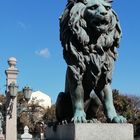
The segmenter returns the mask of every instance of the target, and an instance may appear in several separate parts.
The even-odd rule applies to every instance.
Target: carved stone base
[[[57,127],[55,131],[53,128],[54,127],[48,127],[46,130],[46,139],[49,140],[133,140],[134,138],[133,129],[133,125],[131,124],[116,124],[98,123],[94,123],[90,124],[87,123],[83,124],[77,124],[59,125]]]

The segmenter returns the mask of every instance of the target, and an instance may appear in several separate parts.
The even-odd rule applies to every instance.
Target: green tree
[[[116,109],[118,113],[126,117],[128,122],[135,124],[138,124],[136,123],[140,122],[140,111],[138,107],[137,106],[138,102],[139,104],[138,100],[139,102],[140,100],[139,101],[140,97],[133,96],[121,95],[118,90],[113,90],[114,104]]]
[[[45,111],[45,113],[43,117],[43,118],[46,124],[50,123],[51,122],[55,122],[56,120],[56,118],[55,111],[56,107],[54,103],[49,109],[48,107]]]
[[[113,97],[114,105],[116,109],[117,113],[125,117],[126,117],[128,122],[134,124],[140,124],[140,97],[135,96],[125,95],[120,94],[119,90],[114,89],[112,92],[113,93]],[[107,121],[105,116],[103,112],[103,107],[101,106],[98,111],[97,113],[97,117],[99,121],[104,122],[106,122]]]
[[[22,92],[20,92],[18,93],[17,102],[17,115],[18,113],[17,123],[18,127],[17,128],[19,133],[23,133],[23,129],[26,125],[28,126],[31,133],[35,133],[33,132],[36,131],[36,125],[40,122],[44,122],[43,117],[45,113],[45,108],[44,108],[38,104],[40,103],[38,102],[34,102],[34,100],[32,100],[30,104],[26,101],[24,97]]]

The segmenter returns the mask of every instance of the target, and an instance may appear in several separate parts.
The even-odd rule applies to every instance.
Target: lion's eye
[[[89,8],[89,9],[94,10],[98,8],[100,6],[96,4],[90,7]]]
[[[110,10],[112,8],[109,6],[105,6],[106,10]]]

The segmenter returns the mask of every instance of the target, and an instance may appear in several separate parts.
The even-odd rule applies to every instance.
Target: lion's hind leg
[[[57,98],[56,105],[56,117],[58,122],[62,123],[64,121],[70,122],[73,115],[73,113],[71,99],[70,95],[68,93],[60,92]]]
[[[102,104],[101,101],[94,91],[93,89],[90,93],[90,98],[86,101],[85,102],[85,110],[87,119],[89,122],[98,123],[99,121],[97,119],[97,112],[98,112],[100,107],[101,107]]]

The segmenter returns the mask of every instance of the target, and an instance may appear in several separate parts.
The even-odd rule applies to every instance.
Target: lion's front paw
[[[118,115],[114,117],[111,122],[114,123],[126,123],[127,122],[126,118],[120,115]]]
[[[78,110],[76,111],[75,111],[73,119],[72,117],[72,122],[75,123],[86,123],[87,122],[86,117],[86,115],[84,111]]]

